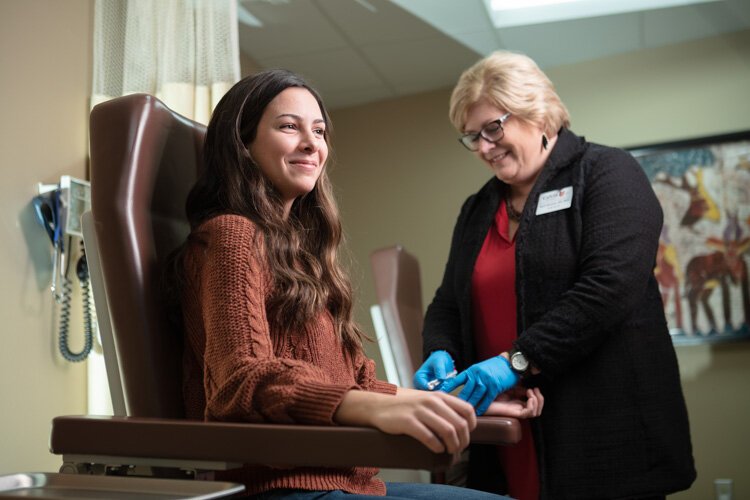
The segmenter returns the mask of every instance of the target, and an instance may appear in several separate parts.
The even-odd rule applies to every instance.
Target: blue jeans
[[[282,490],[275,490],[244,498],[255,500],[369,500],[377,500],[382,498],[412,500],[481,500],[486,499],[491,500],[508,499],[506,497],[470,489],[440,484],[420,483],[404,483],[386,482],[387,493],[385,497],[366,495],[350,494],[340,490],[328,491]]]

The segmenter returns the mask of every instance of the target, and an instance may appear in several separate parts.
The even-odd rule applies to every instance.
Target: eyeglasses
[[[481,138],[493,144],[501,140],[504,136],[504,130],[503,125],[512,114],[509,112],[498,119],[487,124],[477,133],[465,134],[458,139],[461,144],[469,150],[474,152],[479,150],[479,140]]]

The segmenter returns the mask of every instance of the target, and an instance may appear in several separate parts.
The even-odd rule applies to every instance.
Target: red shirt
[[[515,237],[511,240],[508,236],[509,222],[505,204],[501,203],[492,226],[488,232],[475,265],[472,277],[472,302],[475,343],[479,360],[484,360],[510,350],[517,335],[515,280]],[[498,453],[507,481],[509,495],[520,500],[536,500],[539,496],[539,484],[537,460],[529,420],[521,420],[522,438],[517,445],[498,447]]]

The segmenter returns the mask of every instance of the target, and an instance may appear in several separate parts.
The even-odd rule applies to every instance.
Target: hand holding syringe
[[[429,391],[433,391],[439,388],[446,380],[454,377],[457,375],[457,371],[455,369],[450,372],[443,378],[437,378],[430,380],[427,384],[427,388]]]
[[[432,352],[428,358],[416,372],[413,379],[414,388],[420,390],[435,391],[447,380],[458,375],[452,358],[448,352],[440,350]]]

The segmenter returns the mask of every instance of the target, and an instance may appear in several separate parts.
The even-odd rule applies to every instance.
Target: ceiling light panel
[[[724,0],[484,0],[491,19],[496,28],[510,27],[603,16],[697,4],[716,2]]]

